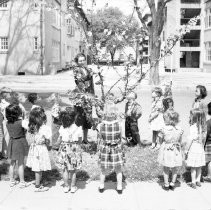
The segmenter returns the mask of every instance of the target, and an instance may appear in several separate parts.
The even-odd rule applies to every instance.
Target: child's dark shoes
[[[105,191],[105,188],[100,188],[99,186],[98,190],[101,194],[102,193]]]
[[[194,189],[196,189],[196,184],[194,183],[190,183],[190,185],[189,186]]]
[[[201,182],[196,182],[196,186],[201,187]]]

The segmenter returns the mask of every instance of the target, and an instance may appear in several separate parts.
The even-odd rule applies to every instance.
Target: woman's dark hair
[[[170,125],[174,126],[178,124],[179,122],[179,114],[177,112],[173,111],[168,111],[166,112],[165,112],[163,117],[166,125]]]
[[[84,57],[86,61],[86,57],[85,54],[81,53],[78,53],[75,58],[76,59],[74,59],[77,64],[78,64],[79,57]]]
[[[166,98],[162,100],[164,101],[163,102],[164,112],[166,112],[169,108],[169,103],[173,103],[172,104],[174,107],[174,102],[172,98]]]
[[[59,120],[60,120],[64,128],[68,128],[69,127],[74,123],[76,114],[75,111],[70,111],[72,112],[68,111],[62,111],[59,116]]]
[[[38,94],[36,93],[30,93],[28,96],[28,101],[33,104],[37,101],[38,97]]]
[[[210,103],[209,102],[207,106],[208,108],[208,115],[211,115],[211,102]]]
[[[47,119],[44,109],[40,107],[34,107],[36,108],[32,109],[29,115],[29,126],[28,124],[29,129],[29,133],[34,134],[38,132],[41,126],[47,122]]]
[[[20,107],[16,104],[11,104],[7,107],[6,108],[6,116],[8,123],[13,123],[19,120],[19,118],[22,114],[22,111]]]
[[[203,99],[207,96],[207,92],[206,87],[202,85],[199,85],[195,87],[200,90],[201,98]]]

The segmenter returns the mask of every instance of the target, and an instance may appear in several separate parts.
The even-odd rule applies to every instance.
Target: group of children
[[[211,119],[206,122],[207,114],[211,115],[211,102],[207,106],[204,101],[207,95],[206,87],[198,85],[196,89],[194,102],[190,111],[190,115],[189,119],[190,129],[188,138],[182,141],[183,131],[178,125],[179,121],[179,114],[174,109],[174,102],[171,96],[163,97],[161,88],[155,88],[152,93],[153,102],[152,103],[151,113],[149,119],[152,131],[152,144],[151,149],[159,149],[158,162],[163,168],[164,183],[163,188],[165,190],[174,190],[178,172],[184,161],[187,167],[191,167],[191,180],[190,187],[195,189],[201,186],[201,170],[204,165],[209,162],[208,169],[208,176],[203,179],[207,181],[211,181],[210,154],[211,154],[210,139]],[[171,182],[169,179],[170,170],[172,173]]]
[[[1,89],[0,116],[1,121],[0,126],[0,135],[2,142],[9,142],[2,149],[3,153],[11,160],[9,172],[10,176],[10,186],[12,187],[18,184],[22,188],[27,187],[29,184],[24,181],[24,165],[26,156],[26,166],[32,169],[35,174],[35,192],[42,192],[49,189],[45,184],[42,178],[42,172],[51,170],[51,163],[49,155],[49,151],[51,148],[57,151],[56,163],[62,173],[64,184],[64,192],[66,193],[70,191],[74,194],[77,190],[76,183],[76,171],[81,168],[82,158],[82,153],[81,144],[83,141],[83,132],[80,123],[80,114],[77,107],[67,107],[63,109],[59,106],[59,95],[55,93],[52,97],[55,103],[52,109],[53,125],[53,129],[47,126],[47,117],[44,109],[37,104],[38,96],[35,92],[28,95],[28,100],[31,104],[31,110],[27,113],[21,103],[21,95],[5,88]],[[196,98],[190,112],[190,134],[188,140],[184,143],[182,140],[183,130],[177,125],[179,122],[179,114],[174,111],[174,102],[172,98],[171,92],[165,91],[157,87],[153,89],[152,93],[153,101],[149,120],[153,134],[151,149],[159,149],[158,161],[163,167],[164,183],[163,190],[174,190],[179,168],[181,168],[184,158],[188,167],[191,167],[191,175],[192,181],[190,186],[195,189],[197,186],[201,187],[201,167],[205,165],[205,150],[206,152],[206,161],[210,163],[211,157],[211,119],[206,124],[206,113],[211,114],[211,104],[205,105],[204,100],[207,94],[205,86],[196,86]],[[101,170],[99,192],[104,192],[104,188],[105,175],[111,171],[115,171],[117,175],[117,186],[116,190],[120,195],[123,189],[122,184],[122,171],[125,160],[122,137],[122,128],[119,120],[120,114],[115,104],[115,100],[112,97],[106,101],[101,120],[96,130],[98,131],[98,144],[99,166]],[[138,127],[138,120],[142,114],[141,106],[136,102],[137,94],[133,92],[129,92],[126,97],[127,101],[125,109],[125,135],[129,145],[141,144]],[[14,171],[17,163],[20,183],[14,178]],[[209,163],[208,170],[208,176],[204,179],[211,182],[211,166]],[[55,138],[51,147],[52,131]],[[171,182],[169,179],[170,170],[172,173]],[[5,147],[8,152],[3,152]],[[69,185],[70,178],[72,183]]]

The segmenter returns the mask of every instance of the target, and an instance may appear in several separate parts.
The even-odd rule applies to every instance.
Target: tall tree
[[[150,73],[150,83],[154,85],[158,85],[160,81],[159,76],[159,63],[158,61],[160,57],[161,45],[161,41],[160,36],[163,30],[163,28],[165,20],[165,10],[166,4],[173,0],[146,0],[147,3],[151,13],[151,22],[150,26],[147,25],[144,18],[143,13],[138,5],[138,0],[133,0],[138,17],[142,24],[144,29],[147,33],[148,34],[150,43],[149,44],[150,52],[150,56],[149,58],[151,66]]]

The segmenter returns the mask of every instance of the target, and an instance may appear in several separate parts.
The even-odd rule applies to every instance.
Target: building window
[[[60,60],[60,42],[55,40],[52,40],[52,61],[55,62],[59,62]]]
[[[183,38],[184,39],[180,41],[180,46],[183,47],[200,47],[200,30],[191,30],[190,33],[185,34]]]
[[[180,25],[184,25],[188,24],[188,23],[191,19],[192,18],[200,15],[201,13],[201,9],[197,8],[188,8],[186,9],[181,9],[180,11],[181,17],[180,21]],[[198,20],[196,24],[196,25],[200,25],[200,20]]]
[[[1,3],[0,4],[0,9],[3,8],[7,8],[8,6],[7,0],[6,0]]]
[[[181,51],[180,54],[180,68],[199,68],[200,64],[200,52],[198,51]]]
[[[201,2],[201,0],[181,0],[181,3],[188,4],[200,4]]]
[[[205,29],[210,28],[211,28],[211,8],[210,8],[206,10],[205,23]]]
[[[210,63],[211,59],[211,42],[206,42],[205,45],[206,57],[206,61],[209,61]]]
[[[8,49],[8,37],[0,37],[0,50],[3,51],[7,51]]]
[[[34,37],[34,51],[37,51],[38,49],[38,37]]]

